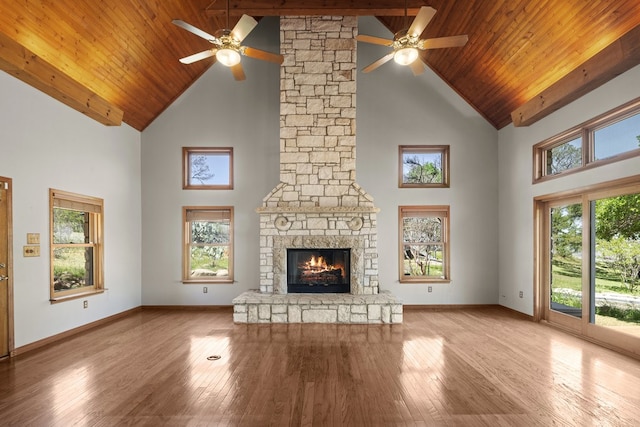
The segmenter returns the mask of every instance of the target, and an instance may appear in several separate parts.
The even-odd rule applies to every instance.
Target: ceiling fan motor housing
[[[227,29],[222,29],[215,32],[216,39],[212,42],[220,49],[230,49],[238,51],[240,48],[240,41],[236,40],[231,33],[231,30]]]
[[[412,35],[408,34],[408,30],[405,29],[398,32],[394,35],[393,46],[394,50],[397,50],[405,48],[418,48],[419,42],[420,42],[419,35]]]

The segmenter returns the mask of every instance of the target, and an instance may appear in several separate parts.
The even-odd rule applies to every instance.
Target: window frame
[[[183,237],[182,266],[182,284],[201,284],[205,283],[212,284],[229,284],[234,282],[234,210],[233,206],[182,206]],[[218,212],[229,211],[229,233],[228,254],[229,258],[228,263],[228,275],[217,278],[217,276],[200,276],[196,279],[191,277],[191,249],[192,245],[191,240],[191,223],[188,219],[189,211],[216,211]]]
[[[400,283],[448,283],[451,281],[450,268],[451,261],[450,256],[450,205],[414,205],[410,206],[398,206],[398,240],[399,244],[398,261],[398,265],[399,279]],[[404,241],[404,235],[403,218],[408,217],[412,217],[411,213],[432,216],[439,216],[443,218],[442,231],[442,242],[433,242],[436,244],[442,244],[443,264],[442,273],[442,277],[430,276],[406,276],[404,273],[404,247],[408,243]]]
[[[640,147],[605,158],[595,160],[595,143],[594,138],[595,132],[624,120],[640,113],[640,98],[631,101],[583,123],[534,145],[532,158],[533,162],[533,173],[532,182],[535,184],[589,169],[635,157],[640,156]],[[554,174],[547,174],[546,170],[547,152],[559,146],[576,138],[581,137],[582,159],[582,165]]]
[[[398,166],[398,188],[450,188],[450,164],[449,160],[450,156],[450,145],[399,145]],[[441,166],[442,172],[442,182],[438,183],[408,183],[404,182],[404,158],[406,154],[421,154],[423,153],[440,153],[442,162]]]
[[[208,190],[229,190],[233,189],[233,147],[182,147],[183,167],[183,189]],[[190,158],[195,155],[212,156],[224,155],[228,156],[228,163],[229,175],[226,183],[213,185],[205,184],[198,184],[190,183],[191,168]]]
[[[79,298],[104,292],[104,199],[50,188],[49,193],[50,233],[50,302],[55,303]],[[93,249],[92,267],[93,271],[93,285],[80,288],[56,292],[54,288],[55,277],[54,252],[56,248],[70,247],[74,248],[89,247]],[[89,236],[91,241],[87,243],[54,243],[54,232],[55,228],[54,217],[54,208],[61,208],[89,213]]]

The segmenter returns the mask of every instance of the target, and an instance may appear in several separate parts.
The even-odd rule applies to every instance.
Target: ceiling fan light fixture
[[[395,51],[393,58],[396,63],[402,65],[409,65],[415,61],[418,57],[418,50],[413,47],[404,47],[406,48],[401,48]]]
[[[241,62],[241,58],[239,52],[233,49],[227,48],[221,48],[216,53],[216,59],[222,64],[228,67],[234,66]]]

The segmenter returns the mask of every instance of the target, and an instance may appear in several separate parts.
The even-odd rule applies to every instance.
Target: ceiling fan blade
[[[230,67],[235,80],[240,81],[245,80],[246,78],[245,74],[242,67],[241,63],[239,63],[235,65],[231,67]]]
[[[467,43],[468,39],[468,35],[460,35],[456,36],[453,36],[434,38],[420,40],[418,44],[418,48],[423,50],[428,49],[433,49],[455,47],[462,47]]]
[[[362,71],[365,73],[371,72],[388,61],[394,56],[394,52],[391,52],[376,61],[363,69]]]
[[[251,31],[255,28],[258,23],[255,19],[248,15],[242,15],[242,16],[236,25],[231,32],[232,37],[240,42],[245,39],[244,38],[248,36]]]
[[[175,19],[172,22],[172,23],[208,41],[212,43],[217,40],[215,36],[209,34],[204,31],[197,28],[192,25],[185,22],[181,20]]]
[[[231,32],[231,35],[240,43],[258,24],[256,20],[252,17],[248,15],[242,15],[242,16],[235,26]]]
[[[356,38],[359,41],[386,46],[390,46],[393,44],[393,40],[386,39],[378,37],[366,35],[357,35]]]
[[[195,62],[215,55],[217,49],[208,49],[210,50],[203,51],[183,58],[179,59],[180,62],[184,64],[190,64]],[[214,60],[215,62],[215,57]]]
[[[277,54],[272,53],[257,49],[245,46],[241,48],[241,53],[246,56],[275,63],[282,64],[284,59],[283,55]]]
[[[420,36],[435,14],[436,10],[432,7],[422,6],[407,32],[408,35],[418,37]]]
[[[414,76],[418,76],[424,72],[424,65],[420,58],[419,58],[415,60],[410,64],[409,65],[414,75]]]

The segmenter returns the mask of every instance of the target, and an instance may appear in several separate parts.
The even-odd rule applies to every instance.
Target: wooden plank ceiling
[[[98,114],[106,114],[103,122],[108,123],[118,111],[123,112],[123,121],[139,131],[143,130],[212,64],[206,60],[189,65],[178,63],[179,58],[209,48],[209,43],[173,25],[172,19],[179,18],[211,33],[226,26],[226,3],[221,0],[100,0],[0,0],[0,67],[36,87],[49,85],[52,96],[61,91],[84,105],[98,99]],[[409,15],[415,15],[419,7],[426,5],[436,9],[437,13],[423,34],[423,38],[467,34],[470,40],[464,48],[431,50],[423,54],[428,65],[498,130],[512,122],[511,113],[539,95],[640,24],[640,0],[407,0]],[[353,0],[282,0],[275,2],[264,0],[230,0],[230,27],[244,12],[254,17],[288,15],[374,15],[394,33],[405,27],[404,0],[371,0],[364,2]],[[57,87],[51,82],[66,79],[78,85],[74,90]],[[36,74],[35,83],[32,68],[45,64]],[[406,79],[417,78],[408,73]],[[24,50],[16,51],[12,44]]]

